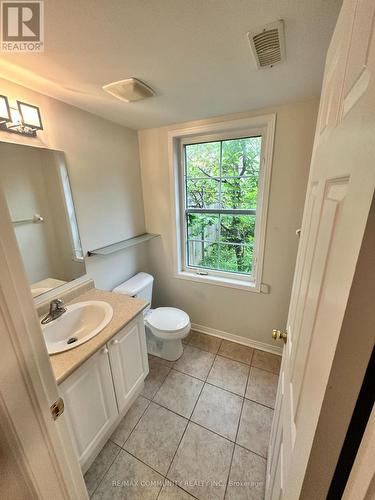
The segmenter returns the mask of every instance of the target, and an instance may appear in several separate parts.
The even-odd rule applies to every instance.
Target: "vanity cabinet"
[[[64,400],[67,422],[72,434],[79,461],[84,472],[86,471],[133,402],[142,388],[144,379],[148,373],[148,362],[144,328],[143,314],[140,314],[131,322],[119,331],[107,344],[94,354],[59,386],[60,393]]]
[[[81,467],[90,458],[103,438],[116,420],[118,412],[107,347],[103,347],[81,366],[59,386],[60,393],[64,400],[66,416]]]
[[[115,335],[115,336],[109,343],[109,355],[115,391],[119,412],[121,413],[132,398],[136,389],[144,379],[148,372],[147,347],[146,349],[145,341],[143,317],[142,316]]]

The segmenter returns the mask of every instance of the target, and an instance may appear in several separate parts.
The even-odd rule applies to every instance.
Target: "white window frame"
[[[174,274],[176,278],[258,292],[266,291],[268,287],[262,285],[263,263],[268,205],[272,164],[273,148],[276,120],[276,114],[266,115],[214,123],[177,130],[168,131],[169,160],[171,180],[171,192],[172,214],[176,214],[173,226],[173,258]],[[184,183],[183,146],[190,143],[203,142],[214,139],[226,139],[256,136],[262,135],[262,146],[256,215],[256,225],[254,239],[252,275],[246,275],[185,266],[186,235],[184,197]],[[203,271],[209,274],[197,274]]]

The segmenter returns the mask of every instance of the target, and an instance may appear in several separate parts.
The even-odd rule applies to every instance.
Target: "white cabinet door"
[[[140,315],[137,319],[122,329],[113,339],[108,346],[114,384],[119,411],[121,412],[145,378],[148,372],[147,348],[146,348],[143,315]]]
[[[89,359],[60,385],[60,393],[64,400],[68,424],[73,435],[76,449],[80,463],[84,467],[87,460],[95,452],[95,448],[101,445],[101,440],[118,416],[118,412],[114,390],[108,354],[108,349],[104,347]]]

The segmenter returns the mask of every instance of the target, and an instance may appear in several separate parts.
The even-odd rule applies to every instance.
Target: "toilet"
[[[187,313],[179,309],[171,307],[160,307],[155,309],[151,309],[152,292],[154,278],[149,274],[141,272],[113,289],[114,292],[146,300],[151,304],[144,311],[144,318],[148,353],[169,361],[175,361],[182,355],[183,351],[182,339],[189,334],[191,327],[190,319]]]

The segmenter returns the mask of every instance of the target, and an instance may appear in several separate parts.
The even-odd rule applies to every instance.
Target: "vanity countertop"
[[[61,353],[50,355],[50,359],[56,380],[59,385],[62,382],[73,372],[91,356],[102,347],[120,330],[146,308],[148,302],[115,293],[107,292],[93,288],[72,300],[68,304],[92,300],[101,300],[109,303],[113,308],[113,318],[103,330],[87,342],[77,347]]]

